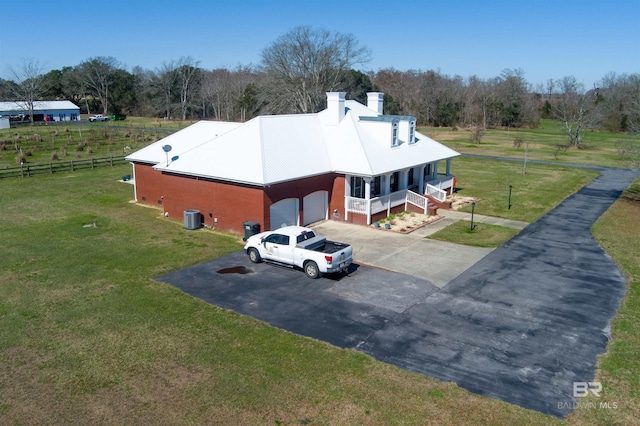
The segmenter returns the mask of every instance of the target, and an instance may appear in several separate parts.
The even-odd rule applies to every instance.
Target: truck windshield
[[[315,237],[315,233],[312,231],[307,231],[309,232],[305,232],[297,236],[296,241],[297,239],[297,243],[300,243],[304,241]]]

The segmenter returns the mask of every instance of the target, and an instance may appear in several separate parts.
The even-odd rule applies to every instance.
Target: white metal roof
[[[167,161],[176,156],[181,157],[186,153],[206,143],[211,141],[233,129],[240,127],[243,123],[237,123],[213,121],[199,121],[150,145],[127,156],[127,160],[158,164],[163,163],[165,166]],[[167,153],[161,148],[166,145],[171,146],[171,150]]]
[[[416,143],[392,147],[388,131],[381,131],[380,122],[359,119],[363,116],[378,117],[376,112],[355,101],[345,101],[346,114],[339,124],[331,124],[332,116],[328,110],[315,114],[260,116],[245,123],[233,123],[200,121],[128,156],[127,160],[155,164],[155,169],[181,174],[211,178],[258,185],[268,185],[331,172],[369,176],[374,176],[454,157],[459,153],[416,131]],[[161,148],[165,145],[171,145],[173,150],[167,155]]]
[[[62,101],[34,101],[34,111],[68,110],[79,110],[79,107],[70,101],[66,100]],[[26,101],[14,101],[10,102],[0,102],[0,111],[28,111],[29,109]]]

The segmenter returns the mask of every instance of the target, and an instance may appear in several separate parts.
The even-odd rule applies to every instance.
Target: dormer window
[[[413,120],[409,122],[409,139],[408,143],[411,144],[415,143],[415,128],[416,124]]]
[[[391,147],[395,147],[399,145],[398,136],[398,121],[394,120],[392,123],[392,136]]]

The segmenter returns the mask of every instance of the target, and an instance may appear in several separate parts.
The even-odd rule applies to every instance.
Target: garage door
[[[288,198],[280,201],[270,206],[270,230],[274,230],[285,226],[298,224],[298,198]]]
[[[317,191],[304,197],[303,202],[303,215],[304,221],[303,225],[307,225],[318,221],[326,219],[327,211],[328,191]]]

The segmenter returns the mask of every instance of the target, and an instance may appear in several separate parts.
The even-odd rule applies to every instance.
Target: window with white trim
[[[399,145],[398,140],[398,121],[394,120],[392,123],[392,137],[391,146],[394,147],[398,146]]]
[[[350,181],[350,196],[357,198],[365,198],[365,188],[364,181],[362,177],[351,176]]]
[[[409,139],[408,143],[411,144],[415,143],[416,142],[415,137],[415,128],[416,124],[413,120],[409,122]]]

